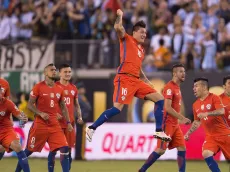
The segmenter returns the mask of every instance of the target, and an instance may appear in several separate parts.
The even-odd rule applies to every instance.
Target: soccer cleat
[[[85,132],[86,130],[86,137],[89,142],[92,142],[92,137],[95,131],[96,130],[91,129],[87,127],[86,126]]]
[[[171,137],[167,136],[163,131],[159,132],[155,132],[153,135],[154,138],[160,139],[166,142],[170,142],[171,141]]]

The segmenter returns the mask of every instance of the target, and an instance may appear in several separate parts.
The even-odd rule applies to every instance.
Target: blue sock
[[[57,152],[49,152],[48,159],[48,172],[54,172],[55,159],[56,153]]]
[[[101,114],[99,118],[95,121],[93,125],[89,126],[90,129],[94,129],[94,130],[105,122],[109,119],[116,115],[120,113],[120,110],[115,107],[110,108],[112,109],[108,109]]]
[[[21,166],[24,172],[30,172],[29,164],[28,163],[28,159],[24,151],[21,151],[17,153],[18,158],[20,166]]]
[[[178,163],[179,172],[185,172],[186,166],[186,151],[178,151],[177,161]]]
[[[139,171],[140,172],[144,172],[158,159],[161,155],[155,152],[152,152],[148,158],[145,163],[141,168]]]
[[[62,168],[62,171],[65,172],[69,172],[69,147],[67,146],[60,148],[60,160]]]
[[[5,153],[5,151],[1,152],[0,153],[0,161],[2,159]]]
[[[18,162],[15,172],[21,172],[22,168],[20,162]],[[24,152],[27,157],[28,157],[34,152],[32,152],[27,149],[25,149]]]
[[[71,147],[69,150],[69,171],[71,168],[72,159],[71,152]]]
[[[220,170],[217,163],[216,162],[213,157],[212,155],[211,157],[205,158],[205,160],[209,168],[212,172],[220,172]]]
[[[155,106],[154,111],[156,122],[156,132],[164,131],[162,129],[163,116],[164,100],[160,100],[156,102],[155,101]]]

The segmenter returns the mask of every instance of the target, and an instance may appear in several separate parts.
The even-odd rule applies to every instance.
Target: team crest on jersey
[[[56,96],[59,100],[60,98],[60,94],[58,93],[56,93]]]
[[[209,111],[211,108],[211,104],[207,104],[206,107]]]
[[[201,110],[204,110],[204,105],[201,105]]]
[[[54,98],[54,93],[50,93],[50,97],[53,98]]]
[[[1,111],[0,114],[0,116],[5,116],[5,111]]]
[[[68,90],[64,90],[65,95],[68,95]]]
[[[74,90],[71,90],[71,93],[74,97],[75,91]]]
[[[121,97],[122,101],[123,101],[127,98],[124,96]]]

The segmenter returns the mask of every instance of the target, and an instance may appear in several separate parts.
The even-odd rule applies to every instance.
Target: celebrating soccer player
[[[24,172],[29,172],[30,170],[27,157],[25,153],[22,149],[21,147],[19,138],[13,128],[11,118],[10,120],[10,115],[13,114],[13,115],[24,123],[25,123],[29,120],[28,119],[24,113],[21,113],[17,107],[13,102],[8,99],[4,97],[5,93],[3,90],[2,86],[0,84],[0,141],[2,145],[7,152],[11,152],[12,150],[16,152],[18,157],[19,163]]]
[[[30,129],[28,137],[27,146],[25,152],[27,156],[31,155],[34,152],[40,152],[44,146],[46,142],[48,142],[51,152],[55,151],[60,150],[60,160],[62,167],[63,172],[69,172],[69,150],[67,141],[57,118],[57,114],[60,107],[63,115],[66,119],[67,127],[70,133],[73,129],[73,128],[70,122],[68,111],[64,99],[64,90],[59,86],[55,82],[56,77],[57,73],[54,64],[48,64],[44,70],[45,80],[35,85],[30,94],[30,98],[28,103],[28,107],[31,111],[35,113],[35,120],[33,124]],[[15,171],[17,172],[21,171],[21,167],[19,163]]]
[[[158,140],[157,145],[157,149],[152,153],[151,154],[146,162],[139,171],[140,172],[145,172],[160,156],[164,154],[167,148],[172,149],[177,148],[178,152],[178,156],[177,160],[178,162],[179,172],[185,172],[186,166],[186,161],[185,157],[186,153],[186,149],[184,137],[179,125],[178,120],[179,119],[182,123],[187,124],[191,123],[191,121],[187,118],[180,114],[182,97],[180,89],[180,85],[185,79],[185,69],[183,65],[182,64],[178,64],[173,66],[172,71],[172,76],[173,74],[172,80],[167,83],[164,88],[163,93],[165,100],[164,113],[164,117],[163,128],[166,134],[170,136],[173,139],[168,143],[167,143],[161,140]]]
[[[123,108],[124,104],[129,104],[132,100],[134,96],[142,99],[149,100],[155,102],[156,133],[154,133],[154,137],[167,141],[172,139],[164,133],[162,129],[163,112],[164,100],[163,96],[156,92],[157,91],[140,79],[140,72],[145,76],[141,69],[143,59],[145,55],[144,50],[141,44],[143,44],[145,40],[146,36],[146,24],[142,21],[137,22],[133,27],[132,33],[133,35],[131,36],[126,33],[122,23],[123,12],[119,8],[117,11],[117,17],[114,26],[120,41],[120,65],[117,70],[117,74],[114,80],[114,88],[113,101],[114,103],[112,108],[107,110],[101,114],[99,118],[90,126],[86,128],[86,135],[87,139],[91,142],[94,133],[97,128],[109,119],[116,115],[120,113]]]
[[[197,99],[194,103],[193,106],[194,121],[191,127],[188,131],[185,136],[184,135],[185,140],[189,140],[190,135],[201,125],[203,126],[205,133],[205,140],[203,144],[202,150],[202,154],[209,168],[213,172],[219,172],[220,170],[217,163],[213,157],[220,149],[222,151],[226,159],[230,161],[230,139],[229,134],[230,136],[230,130],[224,117],[225,110],[224,109],[220,97],[216,95],[209,92],[209,86],[207,78],[196,78],[194,81],[194,85],[193,90],[195,95]]]
[[[64,89],[64,100],[68,110],[70,118],[70,123],[74,129],[75,125],[74,108],[75,106],[77,113],[77,121],[80,125],[81,124],[83,123],[80,106],[78,102],[78,91],[76,87],[76,86],[71,83],[70,82],[72,75],[72,71],[71,67],[67,64],[63,64],[59,69],[60,77],[60,81],[56,82],[57,86],[58,85]],[[72,130],[74,131],[69,132],[67,128],[67,127],[68,122],[65,121],[67,120],[58,114],[59,121],[62,129],[66,137],[68,143],[69,149],[69,162],[70,164],[69,167],[70,170],[71,166],[72,159],[71,154],[71,148],[75,147],[76,136],[75,129]],[[48,170],[49,172],[53,172],[54,171],[55,159],[56,151],[54,151],[49,153],[48,160]],[[62,114],[61,110],[59,113]]]
[[[221,94],[220,97],[222,101],[223,105],[225,109],[225,117],[228,124],[230,127],[230,75],[229,75],[225,77],[224,76],[223,81],[224,93]]]
[[[0,78],[1,92],[3,97],[4,97],[8,99],[9,99],[10,95],[10,87],[8,82],[4,79]],[[0,146],[0,160],[3,158],[5,151],[4,147],[1,145]],[[13,124],[13,122],[12,115],[10,115],[10,118]]]

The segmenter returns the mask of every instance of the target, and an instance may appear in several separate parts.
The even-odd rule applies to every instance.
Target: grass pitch
[[[71,171],[74,172],[137,172],[140,167],[144,162],[145,161],[73,161]],[[178,172],[177,163],[176,161],[158,161],[147,171],[152,172]],[[47,168],[47,159],[29,158],[29,161],[31,172],[44,172],[48,171]],[[188,161],[187,163],[187,167],[186,172],[210,172],[204,161]],[[16,158],[3,158],[3,159],[0,163],[0,172],[12,172],[14,171],[16,166],[17,160]],[[230,165],[224,162],[218,162],[221,172],[230,172]],[[58,158],[56,161],[55,172],[62,172],[60,164]]]

